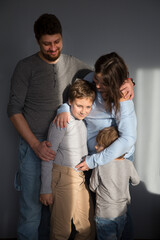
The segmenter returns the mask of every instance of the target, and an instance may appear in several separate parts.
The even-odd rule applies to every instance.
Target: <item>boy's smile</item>
[[[71,111],[73,116],[78,119],[81,120],[85,118],[90,112],[92,107],[93,102],[91,98],[76,98],[71,102],[69,99],[69,104],[71,107]]]

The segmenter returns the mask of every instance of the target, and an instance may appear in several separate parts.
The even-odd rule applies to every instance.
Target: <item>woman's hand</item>
[[[124,98],[128,100],[128,99],[132,100],[134,96],[134,91],[133,87],[134,87],[133,83],[129,77],[127,80],[126,79],[123,85],[122,85],[120,89],[122,93]]]
[[[62,128],[66,128],[67,127],[67,123],[69,123],[70,119],[70,113],[66,112],[63,112],[59,114],[54,118],[53,123],[56,123],[56,126]]]
[[[86,163],[85,158],[81,163],[75,166],[76,169],[77,167],[77,170],[82,171],[88,171],[89,169],[88,165]]]

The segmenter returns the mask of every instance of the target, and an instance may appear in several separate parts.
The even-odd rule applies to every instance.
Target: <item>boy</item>
[[[51,208],[51,239],[68,239],[71,232],[71,222],[73,221],[77,232],[76,239],[93,240],[94,238],[93,208],[88,190],[85,184],[85,177],[83,172],[76,170],[75,166],[80,162],[83,157],[88,154],[87,147],[87,130],[83,119],[90,113],[95,96],[95,90],[92,84],[84,80],[79,79],[74,82],[70,88],[69,95],[69,101],[71,116],[71,120],[65,129],[58,129],[55,124],[51,123],[48,134],[48,141],[50,141],[52,145],[51,149],[56,152],[56,156],[54,160],[48,162],[42,161],[42,168],[41,172],[42,178],[41,192],[40,199],[43,204],[48,205],[53,204]]]
[[[120,239],[126,222],[126,218],[127,206],[130,202],[129,181],[131,181],[132,185],[137,185],[140,181],[137,173],[131,161],[123,158],[121,155],[120,157],[102,166],[99,166],[93,170],[90,180],[90,189],[94,192],[96,192],[96,214],[95,218],[97,234],[98,240]],[[118,137],[118,132],[114,126],[106,128],[100,130],[96,138],[97,144],[95,147],[97,152],[101,151],[115,141]]]

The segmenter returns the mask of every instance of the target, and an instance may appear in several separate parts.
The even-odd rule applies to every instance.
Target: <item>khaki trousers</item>
[[[75,237],[76,240],[95,240],[94,212],[92,200],[90,196],[89,191],[85,184],[85,177],[83,172],[78,172],[71,168],[54,164],[53,166],[52,179],[53,204],[51,208],[51,232],[50,230],[51,235],[50,240],[66,240],[69,238],[71,231],[71,221],[73,220],[77,233]]]

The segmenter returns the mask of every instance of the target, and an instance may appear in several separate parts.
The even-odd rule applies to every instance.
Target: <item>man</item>
[[[51,14],[42,14],[37,20],[34,25],[34,30],[35,36],[40,48],[39,52],[18,62],[12,77],[11,84],[10,97],[8,107],[8,115],[14,126],[20,135],[19,154],[19,168],[17,176],[19,175],[20,185],[16,186],[20,191],[20,211],[17,235],[19,240],[27,239],[30,240],[38,240],[38,230],[41,218],[41,210],[42,206],[39,200],[40,188],[40,172],[41,160],[48,161],[53,160],[55,156],[55,152],[50,149],[51,143],[46,140],[47,133],[49,125],[56,113],[56,109],[65,101],[67,100],[67,91],[70,84],[77,76],[82,78],[90,71],[87,65],[72,56],[61,54],[62,48],[62,28],[60,23],[56,16]],[[45,239],[49,239],[47,235]]]

